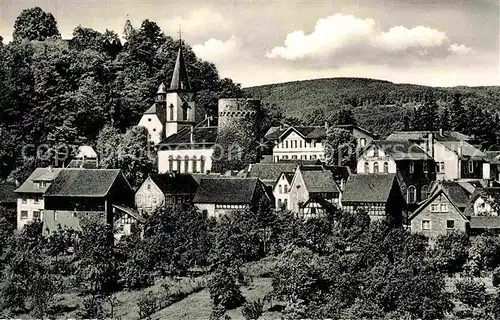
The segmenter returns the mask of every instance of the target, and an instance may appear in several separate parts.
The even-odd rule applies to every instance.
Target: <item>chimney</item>
[[[433,142],[434,138],[433,137],[433,133],[431,132],[428,133],[427,144],[427,150],[430,156],[433,157],[434,157]]]
[[[190,127],[190,142],[192,145],[194,141],[193,139],[194,131],[194,127],[192,124]]]

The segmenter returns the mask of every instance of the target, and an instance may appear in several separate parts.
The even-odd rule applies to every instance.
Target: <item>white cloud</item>
[[[466,46],[462,44],[453,43],[449,46],[448,51],[450,52],[457,55],[464,55],[472,52],[473,51],[472,48]]]
[[[467,53],[469,49],[464,45],[452,44],[450,47],[450,40],[445,32],[424,26],[418,26],[411,28],[403,26],[394,26],[385,31],[380,28],[378,23],[372,19],[361,19],[351,15],[337,14],[317,21],[314,30],[308,34],[301,30],[291,32],[286,37],[284,45],[275,47],[266,53],[267,58],[279,58],[298,61],[309,58],[308,63],[313,58],[318,65],[324,67],[342,61],[346,63],[363,61],[380,63],[389,59],[394,62],[403,61],[409,57],[413,59],[434,59],[439,56],[443,58],[452,53]]]
[[[434,29],[422,26],[418,26],[414,28],[409,29],[403,26],[396,26],[391,28],[388,32],[381,32],[379,36],[375,40],[374,45],[392,51],[400,51],[415,47],[422,48],[439,47],[448,39],[445,33]]]
[[[242,47],[243,46],[242,39],[232,35],[229,39],[224,41],[213,38],[211,38],[202,44],[198,44],[193,46],[193,50],[198,57],[215,63],[221,62],[225,62],[229,60],[236,59],[241,59],[242,53],[243,52]]]

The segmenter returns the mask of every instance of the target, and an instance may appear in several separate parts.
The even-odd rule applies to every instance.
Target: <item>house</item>
[[[113,205],[120,205],[128,207],[133,207],[134,194],[130,185],[121,171],[117,169],[62,169],[49,186],[44,194],[44,205],[43,226],[45,231],[50,233],[51,231],[56,230],[58,226],[76,229],[80,228],[80,218],[87,217],[97,219],[110,224],[114,224]]]
[[[265,135],[265,139],[270,140],[274,144],[273,151],[273,162],[290,159],[311,160],[321,159],[322,161],[325,158],[323,141],[325,140],[329,126],[327,122],[324,126],[287,126],[271,127]],[[366,130],[354,125],[338,125],[332,127],[346,130],[352,133],[357,142],[358,146],[363,147],[368,144],[374,139],[374,135]]]
[[[335,206],[340,206],[341,198],[341,194],[343,190],[343,186],[349,175],[349,170],[344,167],[331,167],[314,165],[310,166],[303,165],[296,168],[289,190],[289,197],[287,209],[299,215],[312,215],[322,213],[329,208],[320,206],[325,202]],[[316,200],[313,206],[311,199]]]
[[[288,208],[289,200],[289,193],[294,174],[294,172],[282,172],[276,182],[273,188],[273,193],[275,200],[275,208],[278,209],[284,208]]]
[[[167,205],[168,206],[191,204],[198,188],[198,184],[192,174],[150,174],[137,191],[135,195],[135,201],[136,207],[140,213],[146,212],[150,213],[154,212],[157,208]]]
[[[472,137],[453,131],[423,131],[395,132],[387,137],[387,141],[403,141],[412,142],[418,145],[429,154],[436,164],[436,180],[454,180],[467,178],[472,179],[489,179],[490,171],[487,155],[472,145]]]
[[[256,163],[248,165],[248,167],[240,172],[238,176],[242,177],[255,178],[259,178],[263,183],[272,188],[274,188],[276,183],[280,177],[282,173],[294,173],[296,169],[299,165],[318,165],[322,163],[318,160],[284,160],[279,162],[271,163],[266,162],[264,163]]]
[[[4,209],[16,211],[17,201],[17,197],[15,191],[16,190],[18,186],[13,182],[4,182],[0,183],[0,208],[4,208]]]
[[[500,231],[500,218],[499,214],[500,208],[500,187],[487,187],[483,188],[478,188],[472,196],[463,214],[470,220],[470,232],[474,234],[478,234],[489,230]]]
[[[20,230],[28,223],[35,220],[42,222],[44,215],[45,202],[43,196],[53,181],[58,175],[62,169],[49,167],[45,168],[36,168],[33,172],[20,187],[15,190],[17,197],[17,229]]]
[[[256,210],[262,198],[267,198],[272,204],[274,200],[266,191],[264,184],[258,178],[244,178],[220,177],[218,178],[202,178],[193,201],[195,206],[201,211],[207,214],[208,216],[217,218],[228,213],[240,210]]]
[[[411,231],[415,233],[421,233],[429,238],[433,238],[454,231],[461,231],[466,232],[469,227],[469,221],[459,208],[455,205],[446,189],[439,187],[434,193],[413,212],[409,219],[409,223],[411,227]]]
[[[78,149],[77,155],[72,159],[66,167],[69,168],[75,168],[98,169],[98,158],[97,154],[91,146],[84,145],[86,146],[80,146]]]
[[[112,207],[114,224],[113,222],[114,232],[114,236],[116,241],[120,240],[122,237],[131,235],[135,232],[139,232],[142,238],[143,232],[143,228],[142,227],[147,220],[136,210],[132,208],[123,205],[113,204]]]
[[[485,153],[488,159],[488,161],[490,165],[490,176],[489,178],[496,181],[500,181],[500,151],[487,151],[483,152]]]
[[[372,221],[383,219],[387,217],[392,217],[397,221],[402,219],[402,214],[404,213],[406,204],[404,199],[395,173],[387,173],[385,174],[361,174],[351,175],[347,181],[345,186],[345,190],[342,195],[341,205],[343,209],[348,212],[354,213],[360,210],[365,210],[369,215]]]
[[[405,196],[409,211],[417,207],[417,203],[426,198],[430,183],[436,179],[435,164],[429,154],[418,145],[412,142],[406,141],[394,141],[374,140],[358,154],[357,173],[362,174],[395,173],[401,190],[401,193]]]

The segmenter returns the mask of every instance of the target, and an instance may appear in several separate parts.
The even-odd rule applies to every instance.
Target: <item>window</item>
[[[35,210],[34,212],[33,210],[33,218],[36,219],[40,219],[40,212]]]
[[[28,211],[23,211],[25,210],[21,211],[21,215],[20,218],[23,219],[28,219]]]
[[[425,160],[423,163],[423,169],[424,173],[427,173],[428,171],[428,164]]]
[[[389,168],[388,167],[388,162],[384,162],[384,173],[388,173]]]
[[[379,157],[379,150],[378,146],[374,145],[373,148],[373,156],[375,157]]]
[[[366,145],[366,139],[365,138],[361,138],[360,141],[360,146],[363,147]]]
[[[445,171],[445,167],[444,162],[437,162],[436,165],[436,172],[439,173],[444,173]]]
[[[171,155],[168,160],[168,171],[171,172],[173,171],[173,158]]]
[[[38,204],[39,202],[39,196],[35,196],[34,199],[34,203]]]
[[[286,185],[284,185],[284,193],[287,194],[288,192],[288,186]]]
[[[439,206],[436,204],[431,204],[431,212],[439,212]]]
[[[193,165],[193,171],[194,173],[198,173],[198,162],[196,156],[194,156],[192,161]]]
[[[57,211],[54,211],[54,221],[57,221],[58,219],[58,215]]]
[[[294,140],[294,148],[297,148],[297,140]]]
[[[302,148],[302,140],[300,140],[299,143],[299,148]]]
[[[454,227],[454,220],[447,220],[447,229],[454,229],[455,225]]]
[[[169,108],[170,114],[170,120],[173,121],[174,119],[174,106],[171,104]]]
[[[474,171],[474,165],[473,161],[469,161],[468,163],[468,167],[469,173],[473,173]]]
[[[47,182],[45,181],[40,181],[39,184],[41,188],[45,188],[47,186]]]
[[[311,158],[311,160],[316,160],[317,159],[317,155],[312,155]]]
[[[288,148],[288,141],[285,141],[285,148]]]
[[[205,157],[203,156],[201,156],[200,163],[200,169],[201,173],[205,173]]]
[[[22,203],[25,204],[27,203],[27,198],[23,196],[22,199]]]
[[[375,162],[373,166],[374,167],[373,170],[374,173],[379,173],[379,166],[378,162]]]
[[[292,155],[292,159],[297,159],[297,155]]]
[[[364,164],[364,171],[365,173],[369,173],[369,164],[370,163],[366,162]]]
[[[410,203],[415,203],[416,201],[416,190],[415,186],[411,185],[413,186],[409,186],[407,190],[407,202]]]
[[[188,112],[189,106],[186,104],[184,104],[182,108],[182,112],[183,120],[188,120]]]
[[[279,193],[283,193],[282,189],[282,185],[279,185]]]
[[[180,156],[178,156],[177,159],[177,168],[176,168],[178,173],[182,172],[181,171],[182,160]]]
[[[428,186],[426,185],[424,185],[421,190],[421,199],[423,200],[427,199],[428,195]]]
[[[148,183],[147,186],[147,190],[150,191],[151,189],[151,184]]]
[[[448,205],[446,204],[440,204],[440,212],[448,212]]]
[[[277,207],[278,209],[282,207],[282,200],[280,199],[278,199],[278,206]]]
[[[189,172],[189,157],[187,156],[185,156],[184,161],[184,172],[187,173]]]
[[[415,170],[414,166],[414,162],[412,161],[410,161],[409,166],[409,173],[414,173],[414,168]]]
[[[422,220],[422,230],[430,230],[431,228],[431,224],[430,220]]]

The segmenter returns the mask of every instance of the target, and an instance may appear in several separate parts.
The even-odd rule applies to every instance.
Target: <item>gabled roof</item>
[[[150,174],[149,176],[153,182],[157,185],[164,194],[194,194],[198,187],[198,183],[191,174],[172,174],[166,173],[164,174]]]
[[[390,155],[395,161],[404,160],[429,160],[433,158],[429,155],[421,148],[417,145],[411,142],[407,141],[396,141],[378,140],[374,140],[362,150],[359,152],[362,154],[369,149],[375,145],[379,148],[383,150],[385,154]]]
[[[472,194],[466,189],[462,187],[461,183],[454,181],[441,181],[439,187],[445,192],[452,203],[463,211],[469,201]]]
[[[464,215],[469,216],[474,216],[474,204],[476,200],[480,197],[487,197],[488,202],[491,198],[494,203],[500,205],[500,188],[498,187],[485,187],[487,188],[478,187],[470,197],[470,198],[464,211]]]
[[[175,134],[168,137],[158,144],[158,146],[164,145],[197,145],[212,146],[216,141],[218,134],[218,127],[197,127],[193,128],[193,143],[191,144],[191,139],[190,135],[191,127],[184,127]]]
[[[291,183],[293,178],[294,174],[293,172],[282,172],[279,179],[277,180],[281,179],[281,178],[283,175],[288,183],[289,184]],[[278,183],[277,181],[276,183]]]
[[[112,206],[117,209],[121,211],[135,219],[137,221],[141,223],[145,223],[146,221],[146,219],[140,215],[138,211],[132,208],[130,208],[126,206],[115,204],[112,205]]]
[[[306,188],[309,193],[339,193],[340,190],[331,171],[327,170],[320,166],[300,166],[299,169],[303,179]]]
[[[250,204],[254,197],[256,190],[259,185],[259,180],[255,178],[229,178],[218,178],[208,179],[202,178],[195,196],[193,202],[196,203],[225,204]]]
[[[98,167],[98,161],[95,159],[90,159],[80,160],[74,159],[70,161],[70,162],[67,166],[67,168],[78,168],[93,169],[97,169]]]
[[[153,103],[151,107],[144,112],[143,114],[157,114],[157,112],[156,103]]]
[[[326,137],[327,130],[325,126],[291,126],[286,125],[282,126],[276,126],[269,129],[265,135],[266,138],[270,140],[275,140],[282,139],[291,132],[294,131],[306,139],[322,139]],[[356,129],[368,135],[374,137],[373,133],[372,133],[367,130],[355,125],[332,125],[331,128],[346,129],[344,130],[351,131]]]
[[[451,205],[455,208],[457,213],[465,220],[467,220],[467,218],[462,214],[462,210],[460,210],[449,196],[440,185],[437,190],[425,201],[415,210],[409,218],[410,222],[414,218],[421,212],[438,197],[438,195],[442,194],[447,198]]]
[[[482,159],[488,160],[488,156],[478,149],[467,142],[463,141],[438,141],[445,147],[456,154],[461,157],[465,157],[469,158],[473,160],[484,160]]]
[[[91,146],[85,145],[84,146],[80,146],[78,149],[78,153],[75,158],[81,159],[86,158],[97,159],[97,154],[94,149]]]
[[[293,173],[298,166],[298,164],[294,162],[278,162],[276,163],[260,163],[250,164],[247,172],[246,176],[250,178],[258,178],[263,181],[267,185],[273,186],[283,172],[289,172]]]
[[[60,168],[53,168],[47,167],[49,168],[36,168],[28,178],[24,182],[20,187],[15,190],[16,193],[34,193],[43,194],[47,190],[48,186],[42,187],[35,186],[35,182],[42,181],[49,183],[55,179],[62,169]]]
[[[429,134],[432,134],[435,139],[448,140],[461,141],[465,141],[472,140],[472,137],[468,136],[456,131],[443,131],[441,136],[441,131],[395,131],[386,138],[386,140],[395,141],[421,141],[427,139]]]
[[[119,175],[123,173],[118,169],[63,169],[59,174],[46,191],[45,196],[91,197],[105,197]]]
[[[342,197],[342,202],[387,202],[394,184],[396,178],[396,174],[359,174],[355,175],[351,175],[346,183],[345,190]]]
[[[17,197],[14,191],[17,188],[15,183],[11,182],[2,182],[4,183],[0,183],[0,204],[5,203],[14,203],[17,201]]]
[[[182,41],[180,41],[180,46],[178,51],[177,58],[174,69],[170,86],[169,90],[178,90],[191,91],[191,87],[188,76],[183,55],[182,46]]]

